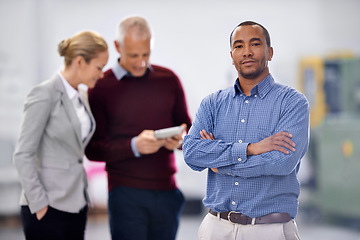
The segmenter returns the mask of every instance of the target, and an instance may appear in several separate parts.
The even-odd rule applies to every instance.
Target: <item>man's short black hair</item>
[[[230,47],[232,47],[232,37],[235,30],[237,28],[241,26],[249,26],[256,25],[260,26],[263,30],[266,40],[267,46],[270,47],[271,47],[271,44],[270,37],[269,33],[265,27],[258,23],[251,21],[245,21],[239,24],[239,25],[235,27],[231,33],[230,38]]]

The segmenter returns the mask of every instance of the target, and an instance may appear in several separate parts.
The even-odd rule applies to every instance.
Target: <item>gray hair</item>
[[[138,16],[131,16],[133,17],[128,17],[124,19],[118,24],[116,40],[120,46],[123,42],[126,34],[130,31],[135,34],[139,37],[144,38],[149,37],[151,38],[151,30],[149,25],[146,19],[142,17]]]

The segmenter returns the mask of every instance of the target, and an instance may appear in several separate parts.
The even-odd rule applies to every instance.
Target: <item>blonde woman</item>
[[[23,226],[26,239],[84,239],[84,234],[86,222],[88,197],[87,192],[87,183],[82,161],[85,147],[89,141],[95,129],[95,122],[89,107],[86,92],[78,88],[79,84],[84,84],[91,88],[95,86],[97,79],[104,77],[102,68],[106,65],[108,58],[108,47],[104,39],[97,33],[90,31],[82,31],[71,37],[60,42],[58,46],[59,55],[64,57],[65,67],[48,80],[33,88],[28,95],[24,105],[23,119],[20,134],[14,154],[14,162],[19,174],[20,181],[23,189],[20,201]]]

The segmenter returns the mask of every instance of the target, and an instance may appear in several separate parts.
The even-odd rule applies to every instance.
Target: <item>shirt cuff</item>
[[[247,160],[247,156],[246,154],[247,150],[247,146],[250,144],[248,143],[234,143],[232,149],[232,158],[233,164],[228,166],[218,168],[218,172],[222,175],[232,175],[232,170],[235,164],[244,164]]]
[[[131,148],[135,156],[136,157],[140,157],[141,155],[138,151],[136,145],[136,141],[137,137],[133,137],[131,140]]]
[[[247,145],[248,147],[249,143],[235,143],[232,148],[232,155],[234,163],[234,164],[241,163],[245,163],[247,160],[247,156],[246,151],[247,153]]]

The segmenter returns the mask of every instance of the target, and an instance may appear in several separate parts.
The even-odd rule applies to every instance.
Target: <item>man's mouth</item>
[[[247,60],[244,60],[240,63],[243,65],[250,65],[256,62],[254,61],[256,60],[249,59],[245,59]]]

